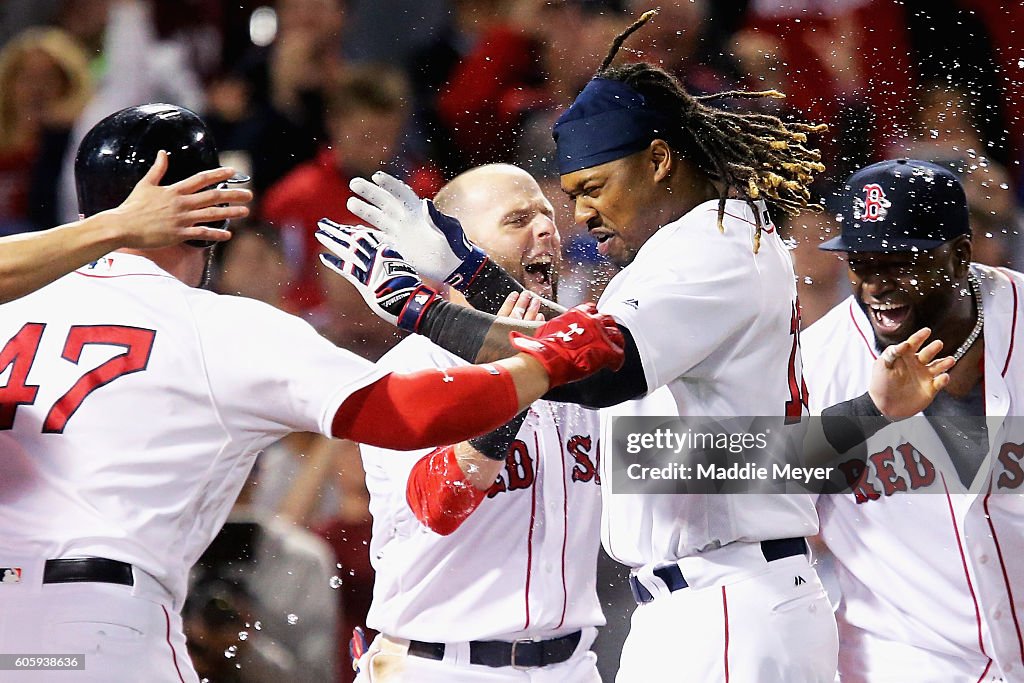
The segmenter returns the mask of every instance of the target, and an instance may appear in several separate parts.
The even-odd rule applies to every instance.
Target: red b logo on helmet
[[[887,199],[883,189],[879,184],[872,183],[863,186],[864,198],[855,200],[855,219],[871,222],[875,222],[884,220],[887,214],[887,209],[891,206],[891,202]]]

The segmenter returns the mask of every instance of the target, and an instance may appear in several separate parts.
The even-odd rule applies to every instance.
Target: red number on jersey
[[[795,300],[792,306],[790,333],[793,339],[788,367],[788,380],[790,392],[790,399],[785,402],[785,410],[786,424],[794,423],[799,421],[807,404],[807,388],[801,372],[798,382],[796,363],[799,353],[799,336],[800,322],[799,301]]]
[[[145,370],[148,364],[156,331],[148,329],[108,325],[104,326],[75,326],[71,328],[62,353],[63,358],[78,365],[84,347],[89,344],[97,344],[121,346],[125,348],[125,352],[114,357],[86,373],[53,405],[43,424],[43,433],[62,433],[69,419],[92,391],[122,376]]]
[[[84,347],[89,344],[122,346],[126,350],[87,372],[52,406],[43,423],[42,433],[62,433],[71,417],[90,393],[124,375],[145,370],[148,364],[156,332],[148,329],[111,325],[75,326],[70,329],[62,354],[63,358],[78,365]],[[8,385],[0,388],[0,430],[11,430],[18,405],[34,404],[39,386],[25,383],[37,352],[44,326],[38,323],[28,323],[11,339],[0,353],[0,372],[13,365]]]
[[[39,323],[26,323],[16,335],[8,342],[0,353],[0,374],[11,367],[11,372],[7,385],[0,388],[0,430],[8,430],[12,429],[16,411],[19,405],[30,405],[35,402],[39,386],[26,384],[27,377],[33,364],[45,324]]]

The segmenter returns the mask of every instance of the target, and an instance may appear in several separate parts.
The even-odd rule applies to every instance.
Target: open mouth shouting
[[[888,302],[884,303],[866,303],[867,312],[872,323],[879,335],[889,337],[896,337],[900,331],[906,324],[910,316],[911,310],[910,305]]]
[[[545,253],[530,257],[523,262],[524,284],[529,290],[537,294],[550,298],[553,292],[554,264],[552,254]]]

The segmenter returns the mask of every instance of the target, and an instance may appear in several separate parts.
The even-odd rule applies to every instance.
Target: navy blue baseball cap
[[[854,173],[848,180],[840,196],[839,218],[841,235],[818,246],[821,250],[853,252],[898,252],[931,250],[957,237],[971,234],[966,196],[960,180],[948,169],[929,162],[907,159],[899,159],[879,162]]]

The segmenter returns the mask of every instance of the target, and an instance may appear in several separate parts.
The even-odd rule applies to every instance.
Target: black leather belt
[[[788,557],[807,554],[808,548],[804,538],[787,538],[775,540],[763,541],[759,544],[767,563]],[[654,575],[663,581],[671,593],[689,586],[677,564],[673,564],[653,570]],[[630,576],[629,581],[631,590],[634,598],[638,604],[643,604],[653,601],[654,597],[646,587],[634,576]]]
[[[103,558],[94,557],[92,558],[57,559],[47,560],[45,564],[42,583],[47,584],[81,582],[94,582],[118,584],[132,586],[134,582],[132,567],[129,563]]]
[[[513,642],[497,641],[470,641],[470,663],[492,667],[536,668],[559,663],[566,661],[573,655],[581,639],[581,630],[565,636],[549,640],[538,641],[521,639]],[[408,649],[409,655],[435,660],[443,660],[446,648],[445,644],[416,641],[410,641]]]

